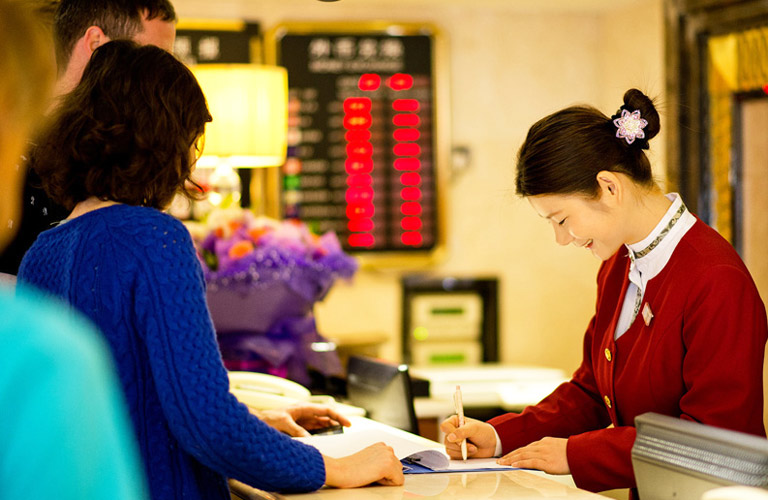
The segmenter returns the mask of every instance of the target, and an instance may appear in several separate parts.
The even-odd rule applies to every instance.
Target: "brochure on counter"
[[[324,455],[334,458],[339,458],[353,454],[375,443],[383,442],[393,448],[395,455],[402,461],[404,473],[410,474],[429,473],[517,470],[513,467],[496,464],[496,458],[485,458],[462,460],[453,460],[445,453],[444,449],[435,443],[436,447],[427,447],[422,444],[423,439],[416,436],[411,440],[401,434],[408,435],[401,431],[394,432],[384,428],[354,430],[345,429],[343,433],[294,438],[318,449]]]

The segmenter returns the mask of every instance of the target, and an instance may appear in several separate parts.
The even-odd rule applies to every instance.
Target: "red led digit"
[[[422,194],[420,189],[415,187],[407,187],[402,189],[400,193],[403,200],[412,201],[416,201],[420,199]]]
[[[374,226],[372,219],[368,218],[362,218],[358,219],[354,219],[349,221],[347,226],[350,232],[367,232],[372,230]]]
[[[391,89],[396,91],[405,90],[412,88],[413,84],[413,78],[411,75],[400,73],[398,73],[393,75],[388,79],[387,84]]]
[[[410,128],[397,128],[393,133],[393,138],[397,141],[417,141],[420,137],[420,132],[418,129]]]
[[[373,91],[378,89],[381,83],[381,77],[376,74],[372,74],[362,74],[358,82],[358,86],[360,90],[365,91]]]
[[[372,157],[373,147],[370,142],[355,141],[357,142],[351,142],[347,144],[346,149],[347,155],[349,159],[358,160],[364,160]]]
[[[419,110],[420,104],[417,99],[397,99],[393,101],[392,106],[394,110],[407,112],[408,111],[414,112]]]
[[[417,156],[421,153],[421,149],[419,145],[414,143],[399,143],[394,145],[393,151],[396,156]]]
[[[370,127],[372,122],[372,118],[370,114],[357,114],[353,115],[347,114],[349,115],[345,115],[343,122],[343,127],[346,129],[366,129]]]
[[[369,187],[350,187],[347,191],[345,197],[347,202],[351,204],[358,203],[369,203],[373,198],[373,189]]]
[[[374,236],[369,233],[354,233],[349,236],[348,241],[349,245],[353,247],[369,247],[374,245],[375,241]]]
[[[416,217],[406,217],[401,220],[401,225],[402,229],[407,230],[416,231],[422,229],[422,222],[420,218]]]
[[[370,113],[371,107],[371,99],[364,97],[351,97],[345,99],[343,105],[344,111],[349,114],[353,113],[357,114],[362,113]]]
[[[370,186],[372,183],[372,179],[370,175],[366,174],[349,174],[347,178],[347,186]]]
[[[356,219],[367,218],[371,218],[374,214],[375,209],[372,203],[348,203],[346,210],[347,217],[352,220]]]
[[[401,239],[402,243],[409,246],[417,246],[421,244],[423,240],[422,235],[418,232],[413,231],[403,232]]]
[[[400,178],[401,183],[406,186],[418,186],[421,182],[421,178],[420,174],[413,172],[406,172],[401,175]]]
[[[359,160],[347,159],[345,162],[346,173],[351,174],[370,174],[373,169],[373,162],[371,159]]]
[[[409,127],[414,127],[420,125],[420,120],[418,115],[414,114],[398,113],[393,118],[393,122],[396,126]]]
[[[349,129],[345,134],[345,140],[349,142],[365,141],[369,141],[371,137],[370,131],[366,129]]]
[[[416,202],[404,202],[401,206],[401,214],[408,216],[419,216],[422,212],[422,208],[420,203]]]
[[[398,158],[394,160],[393,165],[396,170],[403,171],[412,170],[416,170],[420,169],[421,165],[421,161],[417,158]]]

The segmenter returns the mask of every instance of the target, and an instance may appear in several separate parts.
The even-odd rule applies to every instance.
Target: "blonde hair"
[[[26,147],[29,138],[39,124],[49,102],[55,76],[54,53],[51,36],[42,22],[36,19],[27,2],[16,0],[0,0],[0,88],[0,247],[1,249],[15,230],[18,223],[12,224],[8,221],[16,221],[20,212],[20,189],[25,170],[20,158]]]

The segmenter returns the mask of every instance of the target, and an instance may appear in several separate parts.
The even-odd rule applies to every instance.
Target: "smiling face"
[[[573,244],[589,250],[597,257],[602,260],[607,260],[616,253],[625,241],[622,222],[615,208],[600,198],[594,200],[578,194],[549,194],[528,197],[528,201],[540,216],[549,220],[554,228],[556,242],[561,245]]]

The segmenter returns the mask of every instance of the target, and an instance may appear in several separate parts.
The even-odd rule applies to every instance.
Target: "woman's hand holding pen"
[[[459,427],[459,416],[453,415],[441,423],[440,427],[442,431],[446,436],[444,441],[448,455],[453,459],[462,459],[461,446],[462,440],[467,439],[467,454],[469,458],[488,458],[494,455],[496,447],[496,434],[491,425],[475,419],[469,418],[465,418],[465,424]]]

